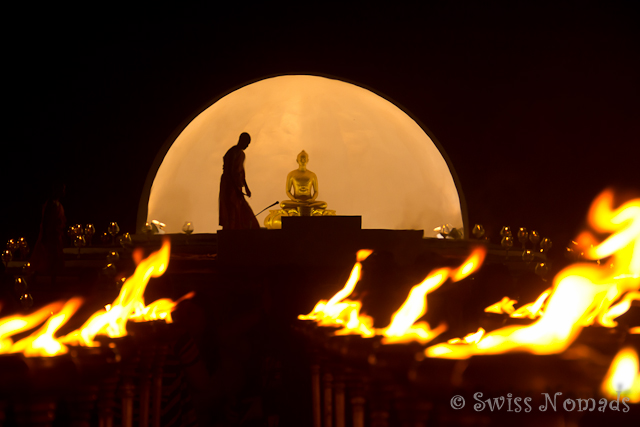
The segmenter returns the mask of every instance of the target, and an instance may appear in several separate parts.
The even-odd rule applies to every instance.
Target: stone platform
[[[218,232],[218,262],[228,265],[283,266],[291,264],[313,266],[346,265],[354,263],[356,252],[360,249],[368,249],[391,252],[399,265],[413,262],[420,250],[423,234],[423,230],[393,230],[361,229],[361,216],[328,216],[324,217],[284,217],[281,230],[223,230]]]

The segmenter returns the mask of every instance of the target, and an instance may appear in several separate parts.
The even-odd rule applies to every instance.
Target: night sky
[[[148,171],[160,147],[175,136],[198,112],[232,90],[262,78],[284,74],[314,74],[342,79],[371,89],[395,103],[431,131],[445,149],[459,177],[468,206],[470,225],[481,222],[494,237],[501,226],[536,228],[561,246],[579,230],[591,200],[606,187],[613,186],[628,194],[640,195],[639,17],[629,2],[568,2],[548,8],[532,2],[516,5],[446,2],[378,8],[366,3],[286,7],[274,1],[251,5],[182,9],[160,8],[145,10],[23,10],[5,16],[4,59],[5,79],[4,90],[5,116],[1,158],[3,181],[1,240],[26,236],[33,247],[50,180],[60,177],[68,183],[64,204],[69,224],[93,222],[101,233],[109,221],[118,221],[123,231],[134,232],[139,199]]]

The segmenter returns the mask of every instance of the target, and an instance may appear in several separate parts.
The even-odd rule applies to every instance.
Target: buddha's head
[[[304,150],[300,152],[297,157],[297,162],[299,165],[305,167],[309,160],[309,157],[307,153]]]

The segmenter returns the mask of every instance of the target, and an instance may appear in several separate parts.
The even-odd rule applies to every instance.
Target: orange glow
[[[375,332],[384,336],[381,343],[388,344],[416,341],[422,344],[429,342],[448,329],[445,323],[432,330],[427,322],[423,321],[417,322],[427,311],[427,303],[426,296],[437,289],[450,277],[454,282],[463,279],[478,269],[481,265],[486,254],[486,249],[477,247],[459,268],[452,270],[448,268],[443,268],[432,271],[422,282],[411,289],[407,298],[403,304],[392,316],[390,325]]]
[[[97,346],[100,344],[94,341],[96,335],[106,335],[113,338],[121,337],[127,335],[126,324],[130,316],[135,312],[136,308],[145,307],[143,295],[150,278],[160,276],[166,271],[170,256],[170,240],[165,238],[160,249],[139,262],[133,275],[124,282],[118,296],[113,302],[108,310],[106,308],[98,311],[89,318],[80,329],[72,332],[60,340],[67,344],[87,346]]]
[[[525,318],[534,319],[539,317],[543,314],[542,307],[551,292],[550,288],[541,294],[534,302],[526,304],[515,310],[514,305],[518,303],[518,301],[505,296],[500,301],[485,308],[484,311],[488,313],[503,314],[507,314],[512,318]]]
[[[336,305],[340,301],[348,297],[353,291],[360,278],[362,266],[361,262],[365,260],[373,251],[369,250],[359,250],[356,255],[357,261],[353,268],[349,278],[343,289],[342,289],[331,298],[327,303],[327,307],[331,307]]]
[[[628,397],[631,403],[640,403],[640,379],[638,355],[633,348],[628,347],[620,350],[613,360],[607,373],[601,385],[601,393],[606,397],[610,399],[617,399],[619,393],[621,398]]]
[[[629,333],[632,334],[640,334],[640,326],[636,326],[629,329]]]
[[[299,315],[298,318],[302,320],[314,320],[321,326],[338,326],[342,327],[349,324],[351,325],[350,329],[356,330],[360,329],[354,323],[358,317],[361,304],[359,301],[353,301],[346,299],[352,292],[360,279],[361,275],[362,266],[361,262],[365,260],[373,251],[369,250],[359,250],[356,256],[356,262],[344,287],[339,291],[328,301],[324,300],[320,300],[309,314],[305,315]]]
[[[587,250],[585,256],[594,260],[611,256],[611,260],[602,265],[591,263],[576,263],[565,268],[554,278],[553,291],[547,298],[544,314],[533,324],[526,326],[509,326],[488,333],[478,343],[465,345],[440,344],[426,349],[425,354],[430,357],[465,359],[476,354],[497,354],[516,351],[538,354],[551,354],[563,352],[576,338],[584,326],[596,323],[606,326],[616,325],[612,319],[625,311],[626,302],[636,298],[634,294],[640,285],[639,275],[640,207],[640,200],[631,201],[616,210],[612,209],[613,193],[606,191],[593,202],[589,215],[589,221],[596,231],[609,231],[614,233],[599,244]],[[612,308],[611,304],[622,297],[621,303]],[[621,297],[629,291],[629,296]]]
[[[631,306],[632,302],[640,300],[640,292],[629,292],[618,303],[613,306],[603,314],[600,318],[600,323],[604,326],[609,327],[613,327],[617,326],[617,322],[612,320],[627,312]]]
[[[140,322],[156,320],[165,320],[166,323],[174,323],[171,314],[180,302],[184,300],[193,298],[196,294],[193,291],[174,301],[168,298],[162,298],[151,303],[145,307],[143,304],[137,304],[133,313],[129,316],[129,320],[136,322]]]
[[[505,296],[502,300],[491,305],[485,308],[484,311],[489,313],[502,314],[512,314],[515,310],[513,306],[519,302],[511,299]]]
[[[360,314],[361,305],[361,301],[352,301],[346,311],[347,315],[347,320],[342,329],[336,331],[334,334],[339,336],[344,335],[359,335],[368,338],[375,336],[375,331],[373,327],[373,318],[365,314]]]
[[[597,297],[602,295],[602,287],[593,285],[584,275],[585,271],[576,271],[568,269],[568,273],[577,273],[573,275],[567,275],[558,279],[558,285],[554,293],[550,297],[545,314],[535,323],[526,327],[512,326],[505,327],[488,333],[477,343],[464,346],[458,345],[454,348],[445,344],[436,345],[427,349],[425,353],[428,357],[440,357],[460,359],[465,359],[475,354],[499,354],[512,351],[522,351],[537,354],[552,354],[564,351],[577,336],[582,328],[580,321]],[[585,267],[573,267],[579,269]]]
[[[236,143],[241,132],[249,132],[253,141],[246,152],[246,177],[253,194],[249,202],[255,213],[285,196],[284,185],[288,172],[297,166],[294,160],[303,149],[310,155],[310,167],[317,175],[320,187],[319,197],[340,215],[360,215],[363,229],[407,229],[424,230],[425,237],[435,237],[434,225],[450,223],[455,229],[464,230],[463,213],[457,184],[452,174],[453,169],[431,137],[403,110],[373,92],[356,85],[335,79],[309,75],[283,75],[260,80],[231,92],[194,117],[176,138],[157,169],[151,169],[152,188],[143,193],[138,228],[155,218],[166,223],[165,233],[181,233],[185,221],[193,222],[197,233],[214,233],[220,228],[217,205],[223,155]],[[258,216],[261,224],[269,211]],[[382,209],[378,200],[385,200]]]
[[[478,269],[483,264],[486,254],[486,250],[482,248],[476,248],[472,253],[458,269],[454,270],[451,274],[451,281],[456,282],[462,280],[467,277]]]
[[[17,353],[21,352],[28,357],[34,357],[51,356],[68,353],[68,348],[60,342],[53,336],[68,320],[77,310],[83,304],[83,298],[75,297],[67,301],[58,313],[51,316],[37,331],[15,343],[11,348],[10,353]]]
[[[458,338],[451,339],[446,342],[449,344],[467,343],[466,344],[476,343],[480,340],[485,333],[484,329],[480,327],[477,332],[468,334],[463,338],[462,339]]]
[[[627,311],[633,300],[639,300],[637,291],[640,291],[640,198],[625,203],[617,209],[613,210],[613,192],[607,189],[594,202],[588,216],[590,223],[595,231],[614,233],[598,245],[590,246],[585,252],[585,258],[596,260],[611,257],[603,264],[608,265],[611,285],[607,293],[598,306],[585,321],[585,325],[597,324],[607,327],[613,327],[618,325],[613,319]],[[620,300],[619,304],[611,305]]]
[[[515,318],[524,318],[535,319],[541,316],[543,313],[542,307],[548,297],[551,293],[551,289],[547,289],[532,303],[526,304],[516,310],[510,314],[510,317]]]
[[[136,267],[143,260],[144,256],[144,251],[142,248],[138,247],[139,248],[134,249],[132,253],[132,258]]]
[[[58,301],[47,305],[32,313],[24,316],[20,315],[15,315],[0,319],[0,354],[12,353],[13,340],[9,337],[34,328],[35,328],[54,312],[59,311],[63,305],[62,301]]]
[[[614,266],[622,257],[629,263],[620,274],[627,273],[637,279],[640,275],[640,199],[635,199],[624,204],[619,208],[613,211],[613,191],[607,190],[598,197],[589,213],[589,222],[596,231],[614,233],[602,243],[587,250],[586,256],[591,259],[601,259],[615,254]]]
[[[437,289],[449,278],[450,269],[444,268],[430,273],[425,280],[411,289],[407,298],[403,304],[392,316],[390,325],[380,331],[383,336],[382,344],[388,344],[415,341],[425,343],[430,341],[441,333],[445,331],[447,327],[443,324],[434,330],[430,330],[430,326],[426,321],[415,322],[427,312],[427,306],[426,295],[431,292]]]
[[[145,307],[143,294],[150,278],[162,275],[166,270],[169,261],[170,245],[169,239],[165,239],[161,249],[143,260],[137,259],[138,265],[134,274],[123,284],[120,294],[112,304],[108,304],[89,318],[81,328],[59,339],[54,338],[54,334],[61,328],[83,303],[83,299],[78,297],[72,298],[63,304],[61,301],[50,304],[29,315],[15,315],[0,319],[0,354],[13,353],[22,353],[28,357],[52,356],[67,353],[68,349],[64,344],[91,346],[98,346],[94,339],[97,334],[104,334],[114,338],[126,335],[126,322],[130,319],[137,321],[145,321],[163,319],[167,323],[173,323],[171,313],[181,301],[192,297],[196,294],[192,291],[174,302],[169,299],[160,299]],[[43,322],[42,326],[30,335],[14,343],[11,337],[22,332],[35,328]],[[141,258],[141,251],[135,251],[137,257]]]

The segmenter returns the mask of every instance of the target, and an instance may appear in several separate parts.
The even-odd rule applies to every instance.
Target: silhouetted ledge
[[[334,231],[347,231],[360,230],[362,222],[361,216],[311,216],[305,217],[301,216],[295,217],[282,217],[282,230],[291,231],[319,230]]]
[[[283,225],[281,230],[223,230],[218,232],[218,262],[228,265],[301,265],[316,266],[349,265],[354,264],[356,252],[361,249],[368,249],[391,252],[399,265],[413,262],[420,250],[423,234],[423,230],[393,230],[361,229],[361,216],[328,216],[326,217],[283,217]]]

